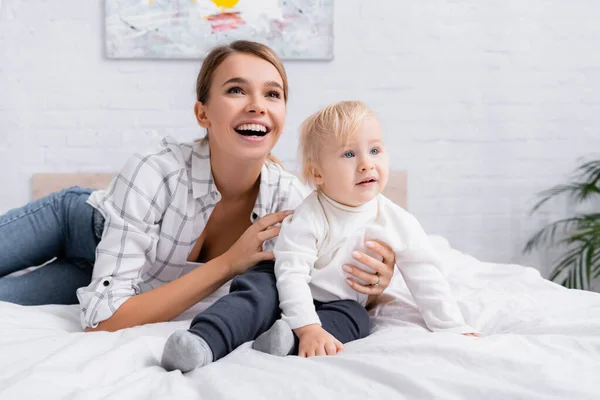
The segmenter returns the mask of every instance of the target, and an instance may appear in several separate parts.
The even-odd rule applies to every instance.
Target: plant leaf
[[[600,159],[596,160],[593,160],[586,162],[576,169],[579,173],[579,178],[584,181],[588,182],[592,184],[597,184],[600,180]]]
[[[594,213],[582,214],[558,220],[537,231],[527,242],[523,251],[528,253],[543,243],[550,245],[564,245],[567,250],[554,265],[549,279],[567,287],[580,289],[589,290],[593,279],[600,277],[600,213]],[[560,184],[539,193],[540,199],[532,208],[531,213],[535,212],[549,200],[560,195],[566,195],[576,202],[584,202],[600,194],[600,159],[595,159],[581,164],[575,171],[573,180],[565,184]]]
[[[582,219],[581,216],[577,216],[559,220],[554,222],[538,231],[534,235],[527,243],[523,251],[526,253],[541,245],[541,243],[546,242],[550,245],[556,244],[555,236],[558,229],[562,228],[563,233],[566,233],[571,230],[576,226],[582,223]]]
[[[542,198],[535,204],[531,211],[532,214],[548,201],[553,198],[562,194],[566,194],[577,201],[581,202],[586,200],[595,195],[600,195],[600,159],[586,162],[579,166],[575,171],[577,180],[567,184],[560,184],[539,193]]]
[[[558,262],[554,267],[551,274],[549,279],[553,281],[560,275],[565,271],[569,271],[574,263],[575,263],[578,255],[579,250],[577,248],[573,248],[568,251]]]

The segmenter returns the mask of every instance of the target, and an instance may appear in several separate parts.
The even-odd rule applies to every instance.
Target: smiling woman
[[[286,115],[287,79],[281,62],[270,48],[258,43],[240,41],[213,49],[201,67],[196,84],[198,97],[194,110],[200,125],[206,129],[210,142],[179,143],[168,137],[155,147],[133,155],[105,190],[70,188],[46,196],[0,217],[0,277],[56,259],[33,273],[0,279],[0,300],[23,304],[80,303],[82,326],[89,330],[115,330],[142,324],[170,320],[201,300],[235,276],[243,274],[255,264],[272,258],[268,241],[277,235],[278,230],[266,229],[282,220],[286,210],[295,208],[306,193],[296,177],[269,160],[269,154],[282,132]],[[241,127],[255,129],[257,124],[267,128],[259,140],[251,140],[234,130]],[[202,261],[203,267],[190,270],[189,261]],[[19,250],[23,246],[38,249],[22,255]],[[53,288],[46,290],[33,290],[29,288]]]

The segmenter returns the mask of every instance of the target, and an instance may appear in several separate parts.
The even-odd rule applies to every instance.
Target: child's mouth
[[[374,177],[369,177],[365,179],[356,184],[362,186],[368,186],[373,184],[377,182],[377,179]]]

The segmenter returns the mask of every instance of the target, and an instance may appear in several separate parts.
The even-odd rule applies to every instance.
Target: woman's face
[[[229,56],[220,64],[214,72],[207,102],[203,104],[198,102],[195,107],[196,116],[200,125],[208,129],[212,153],[216,152],[243,160],[256,160],[265,158],[275,145],[284,129],[286,110],[283,87],[283,81],[277,69],[270,63],[258,57],[242,53],[237,53]]]

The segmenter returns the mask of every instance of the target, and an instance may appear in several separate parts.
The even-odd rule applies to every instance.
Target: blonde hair
[[[318,166],[320,161],[319,156],[321,150],[327,141],[333,140],[343,146],[350,140],[366,118],[376,118],[376,114],[364,103],[360,101],[341,101],[329,105],[319,110],[307,118],[302,124],[300,128],[300,157],[302,161],[302,180],[306,183],[314,184],[313,177],[313,171],[314,167]]]
[[[209,94],[213,79],[214,72],[227,57],[233,54],[242,53],[256,56],[268,62],[274,66],[282,78],[284,100],[287,104],[288,94],[288,81],[286,72],[282,62],[275,52],[266,45],[256,42],[244,40],[238,40],[226,45],[217,46],[211,50],[204,60],[198,75],[196,83],[196,97],[198,101],[204,104],[209,100]],[[281,161],[269,153],[268,160],[277,163],[281,165]],[[197,140],[204,145],[209,142],[208,132],[205,137]]]

